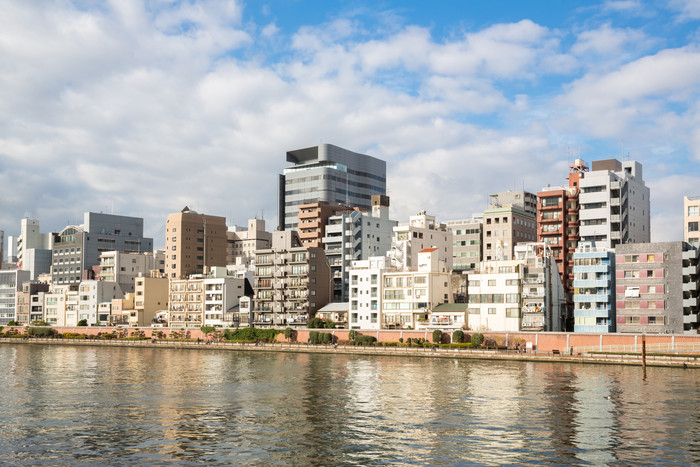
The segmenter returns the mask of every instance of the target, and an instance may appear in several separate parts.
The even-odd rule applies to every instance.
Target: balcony
[[[698,314],[689,314],[683,316],[683,320],[684,324],[693,324],[698,323]]]
[[[610,283],[610,279],[596,279],[592,280],[574,280],[573,285],[575,287],[582,287],[586,288],[595,287],[609,288]]]
[[[619,223],[621,220],[621,216],[619,215],[611,215],[610,217],[610,221],[615,223]]]
[[[606,294],[578,294],[574,296],[574,302],[601,302],[606,303],[610,301],[610,295]]]
[[[691,250],[685,251],[682,252],[682,259],[685,260],[692,260],[697,258],[698,256],[698,250],[692,249]]]
[[[686,276],[694,276],[698,274],[698,265],[694,265],[690,266],[686,266],[682,268],[682,274]]]
[[[683,301],[683,307],[686,308],[697,308],[698,304],[698,297],[693,297],[689,298],[684,298]]]
[[[684,282],[682,288],[683,292],[694,292],[698,290],[698,286],[696,282],[692,281],[688,282]]]

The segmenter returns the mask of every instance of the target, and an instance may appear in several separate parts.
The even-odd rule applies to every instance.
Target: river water
[[[291,354],[236,351],[52,346],[0,344],[0,465],[236,465],[513,464],[700,464],[700,370],[647,368],[646,380],[639,367],[362,356]]]

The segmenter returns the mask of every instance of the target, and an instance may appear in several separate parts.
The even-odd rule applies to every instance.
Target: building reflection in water
[[[468,462],[484,464],[553,463],[569,464],[700,463],[700,416],[700,372],[680,369],[649,368],[644,382],[641,368],[630,367],[334,355],[287,354],[247,352],[20,345],[0,345],[0,431],[0,464],[40,463],[223,464],[450,464]]]

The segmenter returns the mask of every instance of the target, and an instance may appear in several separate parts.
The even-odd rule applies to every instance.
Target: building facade
[[[133,293],[135,289],[134,286],[136,277],[142,276],[148,274],[155,269],[155,259],[153,253],[127,253],[116,251],[108,251],[100,254],[99,259],[99,270],[97,279],[106,281],[117,282],[124,293]]]
[[[18,304],[18,298],[22,290],[22,285],[30,280],[30,275],[29,271],[17,270],[2,270],[0,273],[0,325],[5,326],[10,322],[17,320]]]
[[[650,333],[697,333],[699,325],[698,318],[698,251],[685,242],[658,242],[619,245],[615,250],[616,302],[617,332]]]
[[[574,332],[612,333],[616,331],[615,270],[615,258],[614,251],[596,247],[591,242],[580,242],[574,254],[573,265],[574,278],[573,282],[574,290]]]
[[[227,263],[227,232],[226,219],[223,217],[200,214],[186,207],[181,212],[170,214],[166,222],[166,249],[165,268],[166,276],[171,279],[184,279],[194,274],[204,274],[208,268],[220,266],[225,267]]]
[[[453,233],[453,269],[456,271],[466,271],[475,270],[481,262],[483,226],[483,217],[476,217],[472,219],[456,220],[446,222],[447,229]]]
[[[324,306],[330,301],[331,275],[329,266],[323,248],[308,248],[301,246],[297,232],[293,230],[273,233],[271,249],[256,251],[253,324],[257,326],[303,326]]]
[[[514,258],[515,247],[518,243],[533,242],[537,239],[537,218],[534,214],[516,205],[499,207],[492,207],[483,212],[483,250],[482,255],[485,261],[500,260],[510,260]]]
[[[426,248],[437,248],[438,256],[445,261],[448,270],[452,270],[453,264],[453,235],[444,223],[437,223],[434,216],[427,215],[424,210],[418,214],[410,217],[408,224],[400,224],[393,228],[393,237],[389,255],[392,267],[402,270],[414,269],[418,267],[419,253]]]
[[[375,195],[372,199],[372,209],[369,213],[356,210],[347,211],[328,218],[328,223],[325,230],[326,234],[323,240],[326,256],[329,262],[333,279],[332,289],[332,302],[347,302],[349,294],[349,271],[354,260],[366,260],[371,257],[384,255],[391,249],[393,229],[398,223],[389,219],[389,198],[381,195]]]
[[[381,324],[383,328],[398,329],[415,329],[429,325],[431,311],[440,304],[453,302],[450,293],[450,272],[442,255],[439,248],[426,248],[417,253],[416,267],[412,270],[405,269],[388,271],[382,275]],[[353,299],[359,291],[354,289],[351,283],[351,317],[353,312],[352,307]]]
[[[226,265],[241,265],[252,266],[256,250],[269,248],[271,243],[271,233],[265,230],[265,221],[261,219],[248,219],[247,230],[236,226],[229,227],[227,231],[227,250]]]
[[[296,229],[298,220],[298,206],[306,204],[320,202],[331,204],[342,204],[366,210],[370,209],[371,196],[377,194],[386,195],[386,162],[370,156],[353,152],[330,144],[321,145],[287,152],[286,159],[294,165],[285,169],[284,174],[279,176],[278,187],[279,192],[278,209],[278,230]]]
[[[97,213],[85,212],[83,225],[77,226],[68,226],[54,237],[51,272],[53,285],[68,285],[76,289],[81,281],[94,279],[92,268],[100,264],[99,258],[101,254],[110,251],[116,251],[128,253],[151,253],[153,249],[153,239],[143,237],[143,218]]]
[[[580,230],[580,241],[593,242],[598,246],[606,248],[614,248],[620,244],[633,243],[648,243],[650,239],[650,192],[643,179],[641,164],[635,161],[627,161],[621,162],[615,159],[593,161],[591,171],[586,173],[580,180],[579,206]]]
[[[700,248],[700,197],[690,197],[686,196],[684,199],[684,241],[696,248]]]

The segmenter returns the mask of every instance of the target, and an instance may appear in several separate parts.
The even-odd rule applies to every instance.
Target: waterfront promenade
[[[38,338],[15,337],[0,339],[0,344],[121,347],[161,349],[184,349],[210,351],[286,352],[288,353],[366,355],[447,359],[467,359],[509,361],[552,362],[590,364],[627,365],[639,366],[643,364],[641,354],[635,353],[601,352],[594,351],[565,354],[555,351],[519,351],[500,349],[476,349],[424,347],[396,347],[336,345],[311,345],[299,343],[259,343],[187,341],[159,340],[117,340]],[[646,366],[689,368],[700,369],[700,352],[679,352],[675,354],[648,354],[646,358]]]

